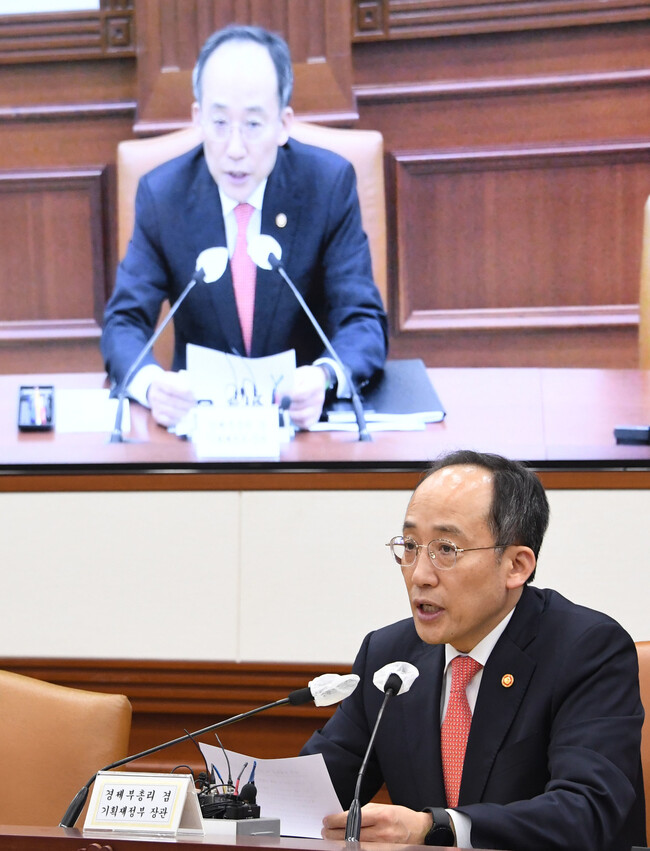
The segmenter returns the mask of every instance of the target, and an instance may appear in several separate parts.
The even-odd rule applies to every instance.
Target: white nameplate
[[[164,774],[109,771],[97,773],[83,831],[112,831],[174,835],[179,831],[203,832],[200,806],[191,775],[183,774]]]
[[[280,454],[280,432],[278,407],[274,405],[261,406],[231,406],[199,405],[194,410],[196,419],[192,437],[198,458],[253,458],[278,459]]]

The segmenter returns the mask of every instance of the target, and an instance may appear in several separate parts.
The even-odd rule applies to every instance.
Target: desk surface
[[[420,472],[429,460],[452,448],[472,448],[500,453],[532,464],[539,470],[650,470],[650,446],[617,446],[613,434],[614,425],[650,423],[650,372],[631,370],[559,369],[486,369],[432,369],[428,372],[448,413],[444,422],[430,425],[422,432],[375,432],[372,443],[360,443],[354,433],[299,433],[292,442],[283,447],[280,461],[198,461],[192,443],[174,437],[155,424],[147,410],[132,404],[132,443],[110,444],[106,433],[19,433],[16,426],[18,388],[20,384],[53,383],[57,389],[103,387],[105,375],[96,373],[0,376],[0,474],[76,473],[190,471],[232,473],[307,471]]]
[[[171,845],[182,851],[200,847],[219,848],[229,851],[235,848],[257,851],[264,849],[275,851],[343,851],[350,846],[348,842],[284,837],[255,837],[221,838],[203,836],[182,836],[178,838],[137,837],[84,835],[82,831],[76,829],[0,826],[0,847],[6,851],[48,851],[52,849],[69,849],[73,851],[104,851],[153,851],[158,847],[167,847]],[[419,851],[425,846],[413,845],[400,845],[389,843],[358,843],[358,851]]]

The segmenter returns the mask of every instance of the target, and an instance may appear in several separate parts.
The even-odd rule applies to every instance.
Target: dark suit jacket
[[[387,348],[386,317],[372,275],[367,238],[362,229],[353,166],[336,154],[292,140],[278,151],[277,162],[267,182],[263,204],[261,232],[276,237],[282,248],[285,268],[332,341],[338,354],[361,385],[383,366]],[[143,176],[137,191],[134,233],[125,257],[118,270],[115,289],[105,311],[102,350],[107,370],[114,381],[120,381],[155,327],[163,299],[176,300],[193,275],[198,254],[208,247],[227,244],[219,194],[200,146]],[[298,365],[312,363],[325,350],[291,291],[276,272],[258,270],[251,357],[265,356],[295,347]],[[184,368],[186,343],[190,342],[228,352],[244,353],[229,264],[220,282],[195,286],[175,316],[175,348],[173,369]],[[283,213],[287,226],[279,227],[275,219]]]
[[[457,810],[467,814],[472,820],[471,840],[474,847],[528,851],[558,849],[566,851],[629,851],[632,844],[645,845],[645,816],[640,751],[643,710],[639,696],[637,655],[633,641],[617,623],[603,614],[575,605],[553,591],[527,587],[485,667],[469,736]],[[372,674],[388,662],[406,660],[417,666],[420,673],[409,692],[393,699],[386,709],[374,748],[363,793],[363,803],[372,797],[384,781],[393,803],[419,810],[427,806],[446,806],[440,754],[440,701],[445,657],[444,646],[425,645],[418,637],[411,618],[370,634],[365,639],[354,666],[362,682],[320,732],[315,733],[304,748],[305,753],[322,752],[343,807],[349,807],[358,771],[383,695],[372,683]],[[511,688],[501,684],[505,673],[515,677]]]

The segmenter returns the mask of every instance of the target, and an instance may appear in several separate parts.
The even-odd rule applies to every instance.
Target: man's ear
[[[278,138],[278,146],[284,145],[288,140],[290,134],[290,130],[294,119],[294,110],[290,107],[285,107],[282,111],[280,117],[280,130]]]
[[[535,569],[536,563],[536,558],[531,548],[524,546],[514,545],[507,548],[504,557],[509,558],[510,563],[506,579],[506,587],[509,589],[516,589],[524,586]]]
[[[200,106],[198,102],[194,101],[191,108],[192,122],[195,127],[202,129],[201,118],[201,111]]]

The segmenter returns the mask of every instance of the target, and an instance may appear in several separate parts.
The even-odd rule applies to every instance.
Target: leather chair
[[[386,305],[387,295],[386,218],[383,158],[383,137],[379,132],[370,130],[353,130],[325,127],[309,123],[293,122],[291,136],[302,142],[333,150],[352,162],[356,173],[363,225],[369,240],[375,282]],[[134,221],[134,201],[139,178],[154,167],[189,150],[200,142],[199,130],[192,126],[187,128],[157,137],[125,141],[118,145],[117,159],[118,201],[118,248],[120,258],[124,256],[132,233]],[[167,330],[156,343],[156,355],[163,364],[170,364],[173,346],[166,337]]]
[[[646,834],[650,840],[650,641],[636,642],[639,665],[639,678],[642,703],[646,713],[642,733],[641,753],[644,778],[644,787],[646,803]]]
[[[132,713],[130,702],[122,695],[93,692],[61,686],[6,671],[0,671],[0,824],[56,826],[75,795],[93,774],[105,766],[127,755]]]
[[[650,196],[646,202],[644,210],[644,220],[642,248],[639,307],[639,368],[644,369],[650,369]],[[650,712],[650,705],[648,711]]]

